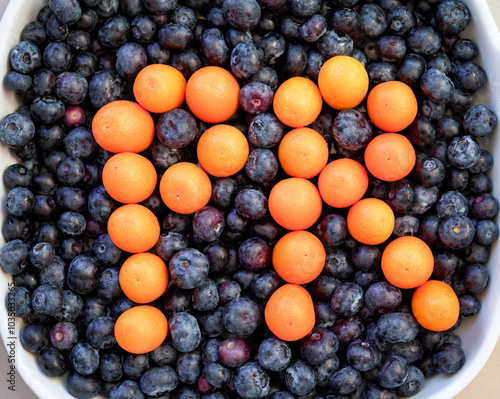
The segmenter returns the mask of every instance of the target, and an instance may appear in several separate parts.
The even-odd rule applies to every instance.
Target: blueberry
[[[153,63],[154,64],[158,63],[167,64],[170,59],[170,54],[169,50],[165,49],[157,42],[153,42],[146,47],[147,54],[149,63]]]
[[[169,269],[172,280],[176,286],[186,289],[191,289],[200,286],[208,275],[209,269],[209,262],[206,256],[199,251],[193,248],[189,248],[180,251],[173,256],[169,263]]]
[[[78,330],[74,323],[64,321],[56,324],[51,328],[50,333],[50,340],[52,345],[58,350],[63,351],[71,350],[78,340]]]
[[[445,0],[437,5],[435,12],[435,22],[438,28],[446,35],[453,35],[461,32],[468,26],[470,19],[470,12],[466,5],[459,0]]]
[[[434,354],[432,358],[434,366],[438,372],[445,374],[452,374],[458,371],[463,365],[465,361],[465,354],[463,350],[459,345],[453,343],[449,343],[442,346],[439,351]]]
[[[107,70],[102,70],[95,73],[92,77],[89,83],[89,98],[92,104],[96,108],[100,108],[113,101],[121,100],[124,95],[124,84],[119,75],[115,71]]]
[[[348,317],[352,316],[358,312],[362,305],[363,301],[363,289],[359,285],[352,283],[347,282],[343,283],[336,288],[331,298],[330,304],[332,308],[338,315]]]
[[[475,238],[478,244],[486,246],[491,244],[498,239],[499,231],[497,224],[490,220],[482,220],[477,223],[476,228],[476,233]]]
[[[394,212],[399,213],[404,213],[410,210],[414,204],[416,200],[416,196],[415,189],[411,182],[406,179],[401,179],[392,183],[390,187],[385,196],[385,200]]]
[[[3,173],[3,180],[5,184],[8,188],[12,189],[16,187],[27,187],[32,183],[33,173],[21,164],[12,164],[5,169]]]
[[[345,280],[352,274],[353,270],[352,264],[350,262],[346,252],[340,249],[330,247],[326,247],[326,261],[324,267],[324,272],[328,275],[341,280]],[[342,304],[340,303],[337,305],[342,306]]]
[[[469,135],[460,136],[453,139],[448,146],[446,153],[449,161],[452,165],[460,169],[466,169],[471,167],[477,163],[481,155],[481,150],[479,145],[473,136]]]
[[[133,380],[139,379],[142,374],[149,369],[149,354],[148,353],[144,354],[125,354],[122,358],[123,369],[125,376]]]
[[[302,396],[308,395],[315,389],[316,383],[316,375],[312,366],[302,360],[296,360],[287,367],[284,374],[286,384],[288,391],[295,395]]]
[[[261,82],[250,82],[242,87],[239,94],[239,101],[240,105],[244,111],[250,114],[258,114],[267,111],[272,104],[274,96],[273,90],[267,85]]]
[[[454,215],[461,215],[466,216],[468,213],[468,205],[467,200],[464,195],[457,191],[448,191],[443,194],[438,201],[436,206],[436,210],[437,216],[443,218],[447,216]]]
[[[319,14],[315,14],[310,17],[307,21],[302,24],[299,31],[301,38],[307,42],[315,42],[323,35],[327,32],[327,24],[326,20],[323,16]]]
[[[36,267],[40,269],[44,268],[50,264],[54,260],[55,254],[55,250],[51,244],[46,242],[39,242],[31,248],[29,256],[31,264]]]
[[[454,85],[450,78],[443,72],[438,69],[434,68],[429,68],[422,76],[420,82],[420,87],[424,94],[428,96],[432,101],[439,103],[446,103],[450,101],[452,97],[454,89]]]
[[[339,214],[328,214],[323,217],[318,225],[318,231],[320,238],[322,238],[325,243],[336,247],[342,245],[345,241],[347,237],[347,226],[345,218]]]
[[[144,399],[144,395],[140,388],[140,386],[138,382],[129,379],[125,379],[117,384],[112,388],[110,389],[109,394],[109,399],[122,399],[126,398],[137,399]]]
[[[408,342],[416,338],[418,331],[418,324],[413,314],[398,312],[382,314],[377,323],[378,335],[385,340],[391,343],[404,342]]]
[[[252,281],[250,288],[250,290],[253,296],[260,301],[268,300],[275,291],[281,286],[282,282],[280,278],[277,273],[271,270],[265,270],[258,274]]]
[[[368,307],[377,313],[383,314],[384,313],[389,313],[394,311],[402,304],[402,293],[398,288],[387,282],[381,281],[382,282],[377,282],[369,286],[365,293],[364,299]]]
[[[176,387],[178,383],[178,379],[174,369],[169,366],[163,366],[161,367],[151,368],[142,375],[140,379],[140,385],[141,389],[145,394],[153,396],[157,396],[161,394],[173,391]]]
[[[261,6],[254,0],[224,0],[222,7],[223,14],[228,23],[235,28],[244,31],[252,31],[258,24],[261,17]]]
[[[30,107],[31,114],[36,120],[42,123],[53,123],[61,119],[64,115],[65,111],[65,107],[62,101],[54,97],[48,96],[38,97],[34,99]]]
[[[162,114],[157,124],[157,134],[158,138],[162,144],[170,148],[179,149],[184,147],[191,143],[195,138],[198,131],[197,127],[197,123],[194,117],[188,112],[180,108],[176,108]]]
[[[337,371],[330,377],[329,381],[329,385],[333,392],[337,394],[344,395],[348,394],[356,390],[360,385],[362,381],[361,373],[355,369],[351,366],[347,366]]]
[[[369,271],[374,269],[380,262],[381,257],[381,253],[380,249],[376,246],[372,246],[359,243],[356,243],[350,254],[352,263],[359,269],[365,271]]]
[[[260,271],[266,268],[271,260],[271,249],[268,243],[260,237],[251,237],[241,243],[238,249],[238,258],[241,265],[244,268],[251,271]]]
[[[471,204],[470,209],[472,214],[475,218],[480,220],[487,219],[492,219],[498,213],[499,209],[499,202],[495,197],[488,193],[483,193],[474,199]]]
[[[241,42],[235,46],[231,53],[230,61],[231,69],[234,75],[242,79],[248,78],[258,72],[261,68],[263,64],[264,54],[263,50],[254,43],[252,42]]]
[[[80,341],[72,348],[70,354],[69,359],[71,363],[75,370],[81,374],[85,375],[89,375],[93,373],[98,369],[99,365],[99,352],[88,343],[83,341]]]
[[[139,14],[134,17],[131,22],[131,33],[134,39],[139,43],[152,43],[155,37],[156,32],[157,28],[155,23],[153,19],[147,15],[143,15]]]
[[[388,23],[385,11],[379,6],[373,3],[367,3],[362,6],[359,11],[360,17],[360,27],[364,34],[371,38],[376,38],[382,35],[382,33],[387,29]]]
[[[388,81],[392,81],[396,79],[397,68],[394,64],[382,61],[377,61],[375,62],[371,62],[366,68],[369,77],[370,83],[374,86],[380,83]]]
[[[101,390],[101,380],[95,375],[82,375],[76,371],[72,371],[68,374],[67,381],[67,388],[69,393],[74,396],[80,399],[89,399],[93,398],[99,394]]]
[[[72,62],[72,52],[70,47],[66,43],[58,41],[53,42],[48,44],[43,52],[43,62],[46,68],[51,71],[55,74],[61,73],[70,69]],[[37,85],[35,81],[35,88]]]
[[[98,284],[99,266],[97,259],[89,255],[78,255],[70,263],[67,273],[67,283],[70,289],[79,294],[88,294],[97,288]]]
[[[9,213],[15,216],[25,216],[29,214],[32,210],[34,206],[34,197],[33,193],[29,190],[25,188],[21,187],[16,187],[9,191],[7,195],[6,202],[6,207]]]
[[[409,127],[410,131],[408,137],[411,143],[417,148],[423,148],[421,149],[430,148],[435,142],[435,129],[431,121],[428,117],[424,116],[416,117]],[[438,104],[438,106],[442,106],[444,108],[444,104]],[[428,101],[429,103],[433,103],[432,101]]]
[[[245,168],[248,177],[253,181],[259,183],[265,183],[274,180],[278,172],[278,161],[274,153],[267,149],[261,149],[259,148],[254,150],[249,154]]]
[[[190,352],[196,349],[200,343],[201,335],[200,328],[195,317],[189,313],[185,312],[177,312],[169,319],[169,329],[171,334],[173,347],[180,352]]]
[[[74,322],[79,318],[82,313],[84,305],[83,300],[80,295],[77,294],[70,290],[62,290],[62,304],[60,310],[56,313],[56,318],[61,321],[69,321]]]
[[[270,32],[265,35],[256,42],[257,46],[263,51],[263,63],[267,65],[272,65],[276,64],[286,51],[286,42],[283,36],[278,33],[274,32]]]
[[[35,136],[35,126],[32,120],[28,117],[18,112],[14,112],[4,117],[0,122],[0,141],[9,146],[18,147],[28,143]]]
[[[27,350],[32,353],[38,353],[49,344],[49,340],[47,331],[45,327],[39,324],[25,324],[20,333],[20,341],[23,347]]]
[[[108,219],[111,214],[117,207],[116,203],[109,195],[105,190],[104,186],[101,185],[94,188],[90,193],[87,200],[89,213],[96,222],[106,223]]]
[[[235,390],[238,395],[244,399],[254,399],[263,398],[267,396],[271,390],[270,379],[269,375],[266,372],[256,361],[252,361],[246,363],[238,368],[234,373],[233,377]]]
[[[223,322],[226,329],[231,333],[241,335],[251,335],[261,323],[262,315],[256,303],[250,299],[241,297],[243,298],[236,298],[224,306],[223,317]]]
[[[365,114],[353,109],[346,110],[341,110],[334,119],[332,127],[334,136],[337,142],[343,147],[349,150],[355,151],[360,150],[366,147],[373,137],[373,128],[369,120]]]
[[[169,233],[160,235],[160,237],[155,247],[157,255],[161,257],[165,261],[169,262],[172,257],[178,252],[187,248],[188,246],[188,242],[187,238],[178,233],[170,232]]]
[[[131,81],[134,80],[137,75],[147,64],[147,54],[145,49],[140,44],[134,43],[124,43],[118,50],[116,57],[116,69],[119,75],[125,80]]]
[[[250,359],[250,348],[248,344],[242,339],[231,338],[220,342],[218,349],[218,355],[221,363],[226,366],[233,368],[240,366]]]
[[[181,51],[187,48],[193,38],[193,34],[191,30],[185,26],[180,24],[169,23],[164,25],[158,32],[158,41],[161,46],[169,50],[174,50]]]
[[[117,354],[113,353],[105,353],[100,356],[99,370],[99,374],[103,381],[116,383],[122,378],[123,374],[123,368],[122,363],[120,358]]]
[[[464,294],[459,297],[460,312],[460,316],[464,317],[468,317],[473,316],[479,312],[481,307],[481,303],[475,295],[471,294]]]
[[[42,54],[39,48],[33,43],[29,41],[21,41],[12,48],[9,55],[10,64],[13,70],[19,73],[28,75],[34,72],[41,67],[42,63]]]
[[[378,383],[383,387],[388,389],[395,388],[401,385],[405,380],[408,374],[409,370],[409,366],[408,361],[404,358],[400,356],[396,355],[389,355],[378,371],[377,379]]]
[[[200,365],[201,361],[201,354],[197,351],[193,351],[188,353],[180,353],[177,359],[176,364],[176,370],[178,378],[180,381],[186,384],[192,384],[196,382],[201,373]]]
[[[184,76],[187,79],[197,70],[202,66],[201,60],[195,52],[189,49],[182,52],[178,52],[173,55],[171,59],[171,65],[180,71]]]
[[[46,22],[46,32],[49,39],[56,41],[61,41],[66,40],[69,34],[69,26],[60,22],[55,15],[51,14]]]
[[[93,32],[97,25],[99,16],[93,9],[87,8],[83,8],[81,16],[72,26],[72,28],[81,30],[87,32]],[[84,6],[83,2],[79,2]]]
[[[25,25],[21,33],[21,38],[20,36],[21,41],[28,41],[34,44],[39,47],[45,44],[46,37],[46,33],[44,24],[38,21],[32,21]]]
[[[150,353],[151,360],[158,366],[174,365],[177,358],[178,353],[176,349],[172,345],[170,342],[165,342],[155,349]]]
[[[332,358],[337,352],[339,345],[338,339],[334,333],[324,328],[316,327],[305,337],[300,340],[300,349],[301,357],[307,362],[311,364],[317,364],[322,362],[327,359]]]
[[[330,58],[334,56],[342,55],[349,56],[352,52],[354,48],[354,44],[352,39],[349,35],[339,34],[334,30],[329,30],[317,40],[317,45],[318,51],[327,58]]]
[[[100,42],[103,46],[113,48],[117,48],[124,44],[127,40],[130,32],[130,24],[128,20],[122,15],[116,15],[101,26],[97,33],[98,38]]]
[[[406,46],[405,40],[398,36],[383,36],[378,39],[376,46],[376,50],[382,60],[388,62],[398,62],[402,61],[405,56],[407,51]]]
[[[497,122],[497,118],[495,113],[492,108],[486,105],[482,104],[478,104],[470,108],[465,115],[463,119],[463,126],[466,133],[474,136],[475,137],[485,137],[489,135],[493,130]]]
[[[464,286],[469,293],[474,294],[478,294],[485,290],[488,284],[489,280],[489,273],[488,269],[484,266],[480,264],[476,263],[477,264],[471,264],[466,267],[463,278],[463,282]]]
[[[348,8],[340,8],[334,9],[329,21],[331,26],[336,30],[345,33],[350,33],[355,30],[359,28],[360,20],[360,16],[358,12],[352,9]]]
[[[204,56],[208,62],[208,65],[220,66],[224,66],[228,62],[230,54],[229,49],[224,38],[224,34],[220,29],[216,28],[211,28],[203,31],[203,32],[200,38],[200,43],[202,51]]]
[[[474,93],[486,84],[487,79],[486,74],[482,67],[476,63],[472,61],[468,61],[460,64],[455,67],[454,72],[454,76],[458,87],[462,92],[467,93]]]
[[[210,311],[216,308],[219,302],[217,286],[213,280],[207,278],[201,285],[193,289],[192,293],[193,301],[193,308],[199,311]]]
[[[17,93],[27,93],[33,86],[33,80],[31,76],[25,75],[14,71],[10,71],[5,75],[4,82],[5,86],[10,90]]]
[[[255,116],[248,125],[248,138],[251,144],[259,148],[270,148],[276,146],[280,141],[283,135],[283,126],[279,120],[272,114],[268,113],[263,113]]]

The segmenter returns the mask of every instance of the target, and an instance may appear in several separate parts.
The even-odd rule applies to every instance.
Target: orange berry
[[[249,144],[244,134],[238,129],[229,125],[222,124],[213,126],[205,131],[199,139],[197,147],[197,152],[198,160],[202,168],[208,173],[217,177],[225,177],[230,176],[238,172],[245,166],[249,152]]]
[[[193,163],[185,162],[180,162],[169,167],[162,176],[159,187],[161,198],[168,208],[175,212],[183,214],[189,214],[194,213],[202,208],[209,202],[212,192],[212,186],[209,177],[203,169]]]
[[[273,106],[276,117],[283,123],[288,126],[296,128],[306,126],[310,124],[317,118],[321,111],[322,107],[322,99],[320,91],[314,82],[304,77],[296,76],[285,81],[277,88],[273,101]]]
[[[157,218],[152,211],[144,206],[137,204],[127,204],[116,209],[109,217],[107,226],[109,235],[113,243],[119,248],[126,252],[135,253],[144,252],[152,248],[158,241],[160,234],[160,225]]]
[[[133,87],[133,91],[136,101],[143,107],[149,111],[155,113],[163,113],[179,107],[184,103],[185,97],[186,81],[181,72],[172,66],[161,64],[151,64],[142,69],[135,78]]]
[[[460,312],[460,306],[458,298],[453,289],[447,284],[441,281],[435,280],[429,280],[415,290],[412,297],[412,310],[415,317],[420,325],[425,328],[432,331],[444,331],[454,326],[458,320]]]
[[[156,170],[152,163],[145,157],[135,153],[130,153],[126,152],[117,154],[108,159],[103,168],[102,175],[103,185],[110,196],[117,201],[124,203],[138,203],[143,201],[150,197],[156,187],[157,179],[157,175]]]
[[[96,112],[92,122],[92,129],[95,140],[104,149],[112,153],[129,152],[139,153],[147,149],[152,142],[155,134],[155,125],[152,117],[145,109],[135,102],[120,100],[106,104]]]
[[[403,135],[395,133],[385,133],[377,136],[366,146],[364,157],[366,166],[369,172],[378,179],[386,181],[395,181],[403,178],[411,172],[416,162],[416,156],[414,148],[410,141]]]
[[[377,245],[386,241],[391,235],[394,229],[395,218],[392,210],[386,202],[375,198],[365,198],[355,203],[349,210],[347,217],[347,225],[349,232],[354,239],[364,244],[371,245]]]
[[[387,280],[393,285],[400,288],[407,289],[418,287],[429,279],[433,271],[434,263],[434,257],[431,249],[424,241],[416,237],[410,236],[403,236],[394,240],[387,245],[382,254],[381,263],[382,270]]]
[[[158,308],[147,305],[139,305],[131,308],[122,313],[116,321],[115,325],[114,332],[118,345],[126,351],[135,354],[143,354],[152,351],[161,345],[167,336],[168,330],[168,323],[166,317]]]
[[[186,85],[186,103],[193,114],[198,118],[207,123],[219,123],[223,122],[232,116],[238,108],[239,104],[239,93],[240,87],[235,77],[229,72],[221,67],[213,66],[209,66],[199,69],[191,75]]]
[[[305,288],[299,285],[291,284],[285,284],[276,290],[272,295],[268,301],[265,308],[265,320],[268,327],[275,336],[286,341],[295,341],[304,337],[313,329],[315,322],[315,313],[312,298]]]
[[[158,256],[151,253],[145,252],[135,254],[129,257],[121,266],[119,276],[119,283],[125,295],[131,300],[137,303],[147,303],[153,301],[161,296],[166,290],[168,283],[168,271],[165,262]]]
[[[382,130],[389,132],[398,132],[404,129],[410,125],[417,115],[418,107],[416,98],[411,88],[403,82],[397,81],[388,81],[376,85],[369,93],[367,99],[367,109],[368,115],[373,124]]]
[[[321,172],[319,176],[318,183],[319,192],[323,200],[329,205],[336,208],[342,208],[351,206],[362,198],[368,188],[369,180],[367,170],[358,162],[348,158],[341,158],[333,161],[327,164]]]
[[[280,277],[288,283],[297,284],[307,284],[316,278],[322,272],[326,258],[326,252],[324,247],[320,240],[313,234],[304,230],[292,231],[286,234],[278,240],[273,249],[272,256],[272,262],[275,270]]]
[[[308,179],[314,177],[321,171],[328,161],[329,151],[328,144],[320,133],[308,127],[304,127],[294,129],[287,133],[281,140],[278,150],[278,155],[279,161],[284,171],[290,176]]]
[[[268,205],[270,214],[277,223],[288,230],[304,230],[310,227],[317,221],[321,214],[322,208],[322,201],[319,192],[315,185],[308,180],[300,178],[289,178],[280,181],[272,188],[268,200]]]
[[[326,103],[336,110],[340,110],[354,108],[362,102],[368,92],[369,84],[369,79],[367,71],[361,63],[353,57],[347,56],[336,56],[327,60],[321,67],[318,77],[318,85],[322,96]]]

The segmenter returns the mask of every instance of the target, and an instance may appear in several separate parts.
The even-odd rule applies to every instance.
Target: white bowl
[[[500,253],[498,245],[494,245],[489,263],[490,279],[489,287],[480,297],[483,309],[477,315],[464,321],[457,331],[462,339],[467,362],[455,375],[449,376],[439,375],[427,380],[422,391],[413,398],[420,399],[451,399],[469,384],[479,372],[490,356],[500,335],[500,267]],[[472,15],[472,22],[461,37],[473,39],[480,45],[480,55],[478,61],[488,74],[489,84],[478,94],[475,102],[489,104],[500,118],[500,34],[485,0],[462,0],[468,5]],[[18,338],[24,321],[15,318],[15,360],[16,370],[35,394],[43,399],[73,399],[65,387],[65,378],[50,378],[41,372],[36,363],[35,356],[23,349]],[[22,28],[29,22],[35,19],[40,8],[47,4],[47,0],[11,0],[0,23],[0,79],[4,77],[9,68],[8,57],[10,49],[18,42]],[[497,158],[490,176],[496,184],[492,193],[500,199],[500,146],[497,139],[498,126],[486,146]],[[16,110],[19,105],[13,93],[5,89],[2,84],[0,91],[0,118]],[[5,345],[12,340],[9,330],[9,318],[5,306],[0,303],[0,333]],[[3,144],[0,148],[0,171],[17,161]],[[8,282],[12,282],[12,277],[0,269],[0,298],[6,298],[8,291]],[[5,198],[6,188],[2,185],[0,189],[0,198]],[[6,212],[4,207],[0,207],[0,217],[3,222]],[[4,238],[0,235],[0,247],[4,242]]]

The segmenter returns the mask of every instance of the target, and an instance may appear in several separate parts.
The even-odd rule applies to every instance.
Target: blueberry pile
[[[23,30],[19,42],[9,54],[11,69],[3,84],[17,94],[24,105],[0,121],[0,139],[20,160],[3,171],[3,180],[9,191],[5,202],[8,213],[1,227],[6,243],[0,251],[1,269],[13,275],[15,304],[11,312],[26,321],[19,337],[24,348],[36,355],[39,367],[46,375],[66,378],[68,392],[83,399],[101,394],[112,399],[153,397],[183,399],[393,398],[414,395],[422,389],[425,376],[456,373],[466,361],[456,330],[462,319],[480,312],[479,294],[488,286],[490,247],[500,233],[494,219],[499,209],[488,173],[494,159],[479,143],[494,131],[498,119],[489,105],[472,105],[474,94],[488,82],[485,72],[477,62],[479,45],[461,34],[471,20],[468,8],[459,0],[325,0],[51,0]],[[419,328],[409,306],[412,290],[401,290],[385,281],[379,263],[384,246],[369,246],[356,242],[346,233],[346,210],[323,207],[323,214],[311,231],[323,241],[328,255],[322,274],[306,286],[314,301],[316,327],[299,342],[285,342],[271,335],[264,322],[263,309],[271,294],[283,283],[271,265],[272,246],[286,232],[270,218],[266,199],[273,184],[286,176],[277,163],[277,146],[287,130],[272,113],[272,97],[278,85],[288,78],[301,75],[316,81],[323,62],[336,55],[350,55],[365,65],[372,85],[397,79],[411,86],[419,101],[419,115],[405,132],[417,151],[416,167],[406,178],[390,183],[372,178],[366,196],[385,200],[397,215],[393,237],[415,235],[431,246],[435,257],[433,278],[449,283],[460,299],[460,319],[454,327],[441,333]],[[116,318],[135,304],[124,296],[118,281],[120,266],[128,256],[115,246],[106,232],[107,217],[119,206],[102,186],[101,171],[110,154],[96,144],[91,129],[93,114],[110,101],[133,98],[132,83],[139,70],[152,63],[172,64],[187,78],[204,65],[219,65],[233,72],[241,86],[240,109],[228,122],[245,132],[252,147],[245,169],[229,178],[212,178],[213,190],[210,206],[192,216],[169,212],[157,191],[143,203],[157,215],[163,231],[154,251],[171,266],[171,283],[162,297],[153,303],[170,319],[167,341],[150,353],[138,355],[125,352],[116,343],[113,331]],[[356,111],[364,122],[344,133],[354,148],[342,147],[334,137],[343,120],[354,112],[339,113],[326,105],[312,126],[331,146],[331,158],[348,157],[363,162],[365,111],[363,103]],[[196,141],[182,148],[182,137],[173,137],[175,148],[168,148],[162,135],[144,152],[160,174],[179,161],[196,162]],[[184,127],[187,111],[178,111],[165,123]],[[196,138],[210,126],[196,120]],[[190,274],[182,273],[186,262],[194,266]]]

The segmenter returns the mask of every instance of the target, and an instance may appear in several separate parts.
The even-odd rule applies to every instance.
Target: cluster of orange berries
[[[415,164],[415,151],[409,140],[398,132],[409,126],[417,114],[417,102],[411,89],[403,83],[394,81],[375,86],[370,92],[368,75],[361,63],[351,57],[337,56],[324,63],[318,78],[318,85],[303,77],[294,77],[282,83],[276,91],[273,102],[274,113],[281,122],[292,128],[281,140],[278,150],[279,164],[289,177],[276,183],[269,194],[268,205],[270,214],[279,225],[290,231],[274,245],[272,263],[279,276],[288,283],[276,290],[266,305],[265,321],[274,334],[283,340],[297,340],[308,334],[314,326],[314,310],[311,297],[301,285],[312,281],[322,272],[326,256],[324,245],[315,235],[307,231],[320,218],[323,202],[334,208],[348,208],[347,227],[352,237],[361,243],[375,245],[384,243],[392,234],[395,220],[393,210],[384,202],[374,198],[363,198],[368,188],[369,173],[381,180],[394,181],[409,175]],[[185,104],[196,118],[213,125],[202,134],[197,143],[197,159],[199,163],[181,162],[169,167],[161,177],[159,187],[161,198],[170,210],[184,214],[191,214],[203,208],[211,198],[212,188],[209,176],[224,177],[234,175],[245,166],[249,153],[249,144],[244,134],[235,127],[223,123],[235,113],[238,107],[239,84],[231,73],[220,67],[204,67],[195,72],[188,81],[173,67],[158,64],[146,66],[137,76],[133,89],[136,101],[118,101],[107,104],[96,113],[92,127],[97,144],[114,154],[103,168],[103,184],[110,196],[123,204],[108,219],[108,234],[117,247],[133,254],[124,263],[120,272],[120,284],[127,297],[140,304],[149,303],[162,295],[168,284],[168,269],[162,259],[148,251],[156,244],[160,235],[160,226],[155,214],[139,203],[150,197],[157,185],[157,173],[151,161],[139,154],[150,146],[156,133],[151,113],[163,113]],[[418,288],[413,299],[414,312],[418,321],[428,329],[447,329],[453,325],[458,303],[450,308],[448,302],[441,300],[429,304],[429,297],[437,290],[448,299],[451,294],[442,294],[429,279],[433,269],[433,255],[427,244],[415,237],[402,237],[389,243],[383,252],[382,269],[388,281],[400,288]],[[345,158],[329,161],[329,145],[319,133],[308,127],[320,114],[323,102],[338,110],[357,107],[366,97],[367,114],[374,125],[386,132],[375,137],[368,145],[364,154],[365,166],[354,160]],[[131,353],[141,353],[154,349],[162,343],[168,332],[167,320],[160,310],[142,304],[125,312],[116,321],[115,334],[119,345]],[[439,302],[448,305],[444,318]],[[317,185],[308,180],[317,177]]]

